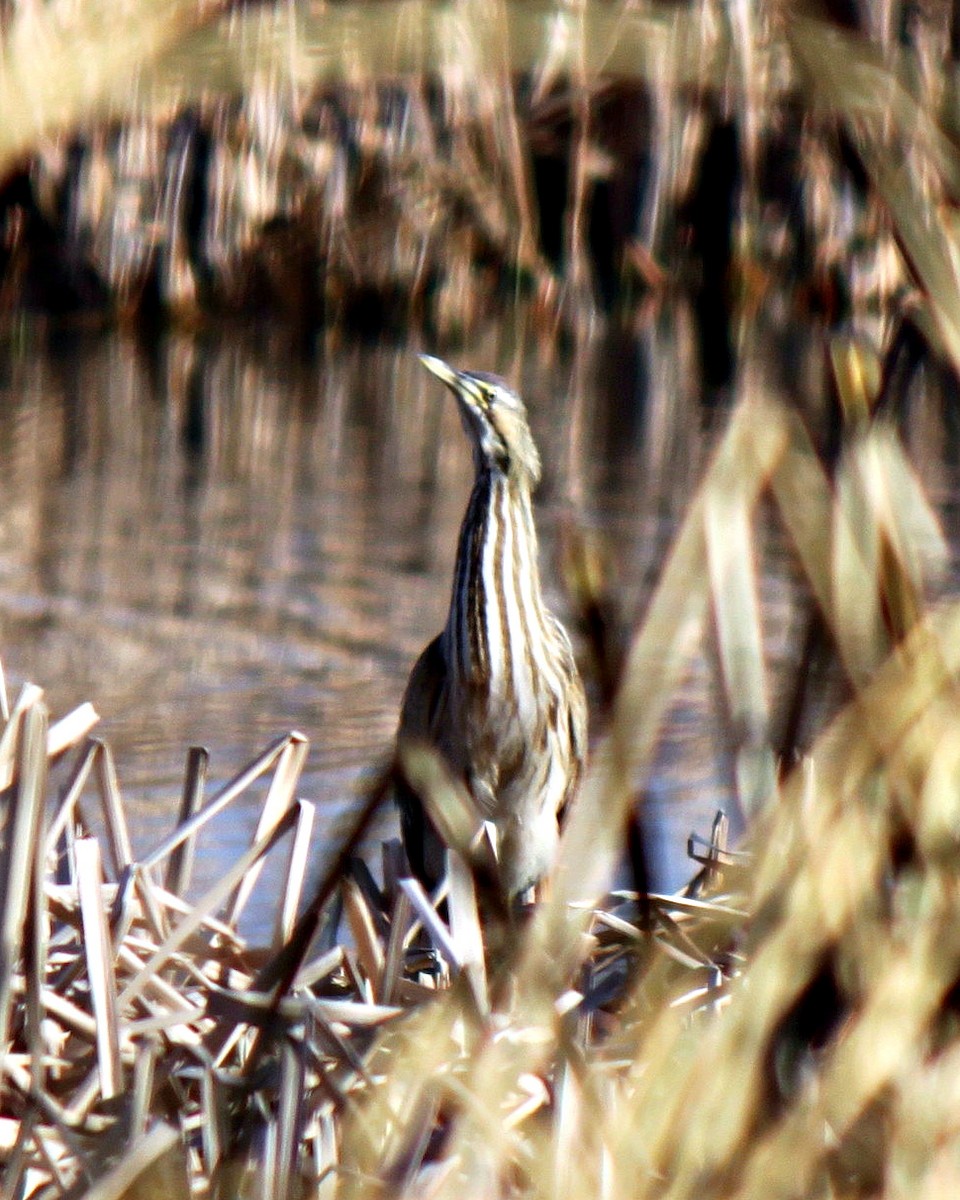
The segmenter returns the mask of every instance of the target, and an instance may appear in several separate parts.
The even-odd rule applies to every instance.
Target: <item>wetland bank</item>
[[[956,411],[960,294],[955,248],[957,23],[946,8],[689,4],[479,5],[111,6],[85,5],[5,7],[2,288],[0,643],[7,679],[0,767],[5,794],[0,939],[0,1121],[4,1190],[22,1196],[264,1195],[951,1196],[957,1193],[957,794]],[[551,601],[573,631],[593,710],[592,762],[548,898],[516,933],[508,967],[486,961],[469,858],[456,858],[442,915],[404,877],[391,830],[384,764],[406,671],[444,617],[455,536],[472,470],[453,417],[419,376],[418,349],[511,377],[526,397],[547,470],[537,507]],[[437,777],[429,800],[442,812],[456,803]]]

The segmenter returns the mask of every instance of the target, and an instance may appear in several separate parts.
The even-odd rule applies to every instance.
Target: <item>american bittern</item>
[[[502,380],[489,374],[456,371],[437,358],[421,356],[422,363],[452,390],[474,451],[475,481],[460,531],[449,613],[444,630],[424,649],[411,674],[402,705],[397,742],[426,743],[437,751],[454,778],[465,784],[480,817],[495,826],[500,886],[505,898],[513,900],[538,883],[550,871],[557,849],[560,822],[580,783],[586,746],[586,700],[568,636],[544,604],[541,588],[530,492],[540,478],[540,460],[520,397]],[[443,875],[443,843],[414,790],[401,778],[396,789],[405,846],[412,869],[430,887]]]

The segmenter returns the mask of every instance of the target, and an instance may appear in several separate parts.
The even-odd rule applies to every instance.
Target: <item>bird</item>
[[[560,826],[576,795],[584,769],[587,741],[587,702],[569,636],[543,600],[531,495],[541,476],[541,463],[520,395],[504,380],[486,372],[459,370],[425,353],[419,361],[451,390],[473,452],[474,480],[459,534],[449,610],[444,628],[425,648],[411,671],[402,702],[397,733],[398,763],[403,745],[424,744],[438,755],[448,773],[466,789],[479,817],[495,830],[499,899],[522,904],[549,874],[558,849]],[[444,877],[444,842],[401,767],[396,789],[402,836],[411,870],[431,890]]]

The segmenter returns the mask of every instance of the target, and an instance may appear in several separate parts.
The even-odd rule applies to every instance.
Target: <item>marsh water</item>
[[[391,740],[405,678],[419,650],[444,622],[458,525],[471,482],[471,461],[452,403],[415,359],[420,343],[387,344],[323,338],[307,354],[277,333],[249,329],[222,334],[133,336],[24,328],[0,356],[0,651],[11,691],[27,678],[42,685],[55,718],[85,699],[94,702],[114,753],[137,854],[157,843],[175,822],[188,746],[209,747],[211,788],[227,780],[278,735],[297,728],[311,740],[299,794],[318,803],[315,861],[321,861]],[[687,312],[675,308],[617,330],[600,324],[560,351],[548,352],[532,321],[520,315],[447,354],[456,364],[500,372],[522,385],[546,467],[538,499],[542,565],[556,611],[567,612],[559,563],[564,528],[588,529],[605,550],[623,623],[641,614],[735,391],[705,385]],[[643,785],[657,887],[678,888],[692,872],[684,850],[690,831],[707,835],[716,810],[733,805],[724,714],[708,629],[664,729],[653,774]],[[774,664],[790,670],[797,617],[789,561],[774,542],[764,561],[765,631]],[[212,880],[249,844],[259,810],[252,800],[203,835],[194,890]],[[813,345],[796,349],[789,373],[742,363],[737,376],[771,389],[818,390],[822,355]],[[391,833],[387,813],[370,843]]]

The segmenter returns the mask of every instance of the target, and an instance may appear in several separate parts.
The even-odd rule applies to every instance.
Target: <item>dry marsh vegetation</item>
[[[83,740],[93,714],[85,709],[49,740],[41,695],[33,688],[15,705],[2,741],[9,784],[2,920],[6,1179],[29,1194],[410,1195],[794,1196],[948,1194],[957,1184],[957,936],[956,681],[960,609],[922,601],[943,553],[936,524],[891,431],[875,427],[855,433],[831,482],[795,417],[755,396],[738,406],[675,545],[648,613],[632,642],[608,725],[566,836],[552,893],[508,943],[509,965],[488,978],[471,871],[453,857],[446,921],[387,853],[382,889],[351,856],[363,824],[385,798],[380,779],[316,894],[303,903],[304,857],[312,806],[295,796],[306,741],[292,733],[208,799],[197,760],[183,789],[189,818],[153,852],[133,862],[114,767],[103,744]],[[753,831],[743,851],[728,851],[719,828],[695,887],[674,897],[605,892],[658,726],[701,622],[716,620],[726,689],[745,720],[762,721],[766,702],[756,628],[744,618],[758,603],[750,568],[757,504],[771,497],[828,625],[853,693],[804,757],[777,782],[771,750],[744,745],[739,774],[758,789]],[[265,772],[272,778],[254,844],[199,903],[182,903],[183,851],[206,821]],[[281,841],[291,858],[285,895],[267,899],[256,892],[257,863]],[[245,903],[275,906],[273,946],[249,948],[235,929]],[[335,894],[341,895],[351,940],[310,949]],[[52,802],[45,796],[46,758],[81,739],[67,781]],[[87,833],[91,801],[102,807],[106,846]],[[431,797],[440,812],[456,807],[435,775]]]
[[[899,132],[952,188],[952,45],[945,15],[927,11],[898,36],[893,11],[860,36],[774,5],[587,3],[575,11],[557,5],[396,2],[324,5],[123,4],[12,5],[4,27],[0,167],[9,226],[0,300],[7,313],[26,300],[51,313],[95,310],[108,318],[158,310],[187,324],[223,314],[267,313],[310,326],[335,323],[376,297],[378,321],[427,324],[440,337],[460,337],[516,292],[535,292],[553,323],[569,326],[601,305],[632,304],[696,277],[697,266],[717,283],[732,254],[747,286],[784,283],[821,289],[832,268],[849,275],[850,290],[894,288],[903,276],[863,281],[878,265],[850,266],[870,242],[889,240],[889,227],[845,173],[843,138],[865,124],[888,150]],[[731,138],[730,164],[716,161],[718,139]]]
[[[297,792],[306,739],[292,732],[209,796],[202,754],[190,757],[178,830],[146,856],[133,861],[116,768],[106,746],[87,737],[95,716],[88,707],[50,728],[39,689],[24,690],[0,734],[0,779],[5,789],[0,936],[0,1119],[6,1192],[23,1196],[598,1196],[606,1198],[954,1197],[960,1189],[960,725],[960,604],[937,593],[947,556],[937,520],[908,462],[890,415],[935,361],[960,369],[960,288],[953,208],[960,161],[952,138],[947,75],[911,70],[928,57],[877,53],[863,38],[747,6],[678,12],[708,35],[718,21],[739,72],[725,97],[760,140],[768,88],[782,85],[762,64],[802,64],[810,104],[825,106],[856,148],[909,294],[891,305],[883,354],[834,332],[828,385],[843,416],[837,453],[821,455],[802,421],[747,379],[622,663],[583,793],[567,828],[551,894],[488,961],[460,800],[428,759],[419,767],[454,843],[446,897],[425,897],[386,848],[380,884],[354,856],[361,835],[390,789],[378,776],[314,894],[305,894],[305,857],[314,810]],[[703,625],[712,622],[733,730],[739,798],[753,819],[745,845],[730,850],[719,822],[694,884],[676,897],[608,891],[667,706]],[[756,564],[760,514],[785,530],[848,699],[797,755],[775,753]],[[192,843],[206,822],[264,775],[271,779],[254,843],[199,902],[183,902]],[[617,32],[647,18],[627,5],[550,13],[582,31],[539,65],[583,79],[614,60]],[[247,946],[236,923],[249,903],[273,904],[275,935],[270,947]],[[268,852],[290,855],[283,896],[261,896],[257,868]],[[896,372],[904,329],[922,338],[923,356],[906,384]],[[737,322],[774,287],[744,268]],[[340,904],[351,936],[331,942],[328,922]],[[613,45],[597,64],[594,22],[605,22]],[[493,139],[509,163],[518,143],[501,129]],[[469,31],[477,9],[468,4],[447,11]],[[48,761],[67,756],[65,779],[54,788]],[[585,578],[579,601],[596,601]]]

